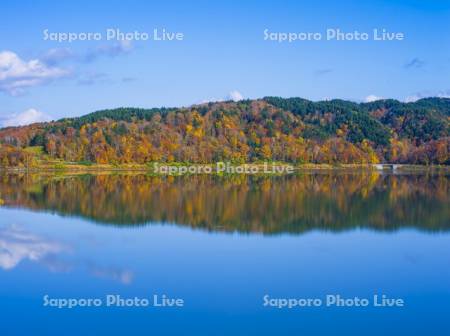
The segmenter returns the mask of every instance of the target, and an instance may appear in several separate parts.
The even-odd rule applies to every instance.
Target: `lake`
[[[0,174],[0,268],[1,335],[29,334],[90,335],[106,334],[205,335],[266,335],[293,334],[316,335],[341,334],[349,335],[450,334],[448,319],[450,311],[450,177],[444,173],[399,174],[366,171],[350,172],[323,171],[284,176],[152,176],[141,173],[59,174]]]

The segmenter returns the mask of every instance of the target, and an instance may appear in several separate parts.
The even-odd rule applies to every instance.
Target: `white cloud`
[[[244,99],[243,95],[238,91],[236,90],[234,90],[230,92],[227,97],[227,100],[239,101]]]
[[[231,100],[236,102],[244,99],[243,95],[238,91],[237,90],[233,90],[228,93],[228,95],[223,98],[210,98],[202,100],[197,104],[204,104],[212,102],[220,102],[227,101]]]
[[[371,94],[372,95],[369,95],[363,100],[368,103],[369,102],[373,102],[375,101],[384,99],[385,98],[381,97]]]
[[[42,122],[51,120],[50,116],[49,116],[44,113],[33,108],[32,108],[17,114],[12,115],[3,122],[3,127],[14,126],[19,126],[26,125],[38,122]]]
[[[49,66],[37,59],[26,61],[22,60],[18,55],[10,51],[2,51],[0,54],[0,90],[8,93],[12,95],[18,95],[23,94],[26,88],[48,83],[53,80],[69,75],[69,71],[56,67]]]

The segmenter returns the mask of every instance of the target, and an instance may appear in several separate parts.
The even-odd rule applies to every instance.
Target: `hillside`
[[[360,104],[342,100],[336,100],[315,102],[299,98],[266,97],[262,99],[210,103],[183,108],[156,108],[150,109],[122,108],[98,111],[78,118],[72,118],[20,127],[8,127],[0,130],[0,165],[5,166],[33,165],[41,158],[59,159],[72,162],[119,163],[176,162],[190,162],[203,163],[221,161],[246,162],[269,160],[299,163],[373,163],[382,162],[424,164],[449,164],[450,138],[450,98],[426,98],[413,103],[403,103],[392,99]]]

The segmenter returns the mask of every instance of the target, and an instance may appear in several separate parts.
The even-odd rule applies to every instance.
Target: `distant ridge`
[[[69,161],[84,161],[102,163],[145,163],[150,161],[173,162],[196,162],[201,163],[221,161],[247,162],[270,160],[300,163],[369,163],[385,162],[427,164],[449,164],[450,98],[426,98],[407,103],[391,99],[378,100],[370,103],[359,103],[337,99],[315,102],[300,98],[265,97],[253,100],[214,102],[179,108],[121,108],[98,111],[78,117],[20,127],[8,127],[0,130],[0,158],[4,165],[20,165],[22,158],[20,152],[30,146],[42,146],[44,156]]]

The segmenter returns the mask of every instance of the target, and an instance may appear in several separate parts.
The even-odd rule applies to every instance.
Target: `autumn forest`
[[[220,161],[228,161],[237,163],[271,161],[298,163],[322,163],[333,164],[390,162],[388,163],[428,164],[450,164],[450,98],[425,98],[412,103],[405,103],[394,100],[381,100],[369,103],[357,103],[341,100],[334,100],[315,102],[299,98],[266,97],[262,99],[208,103],[181,108],[155,108],[151,109],[125,108],[98,111],[81,117],[71,118],[19,127],[8,127],[0,130],[0,166],[36,166],[43,160],[60,160],[66,162],[122,164],[126,163],[175,162],[209,163]]]

